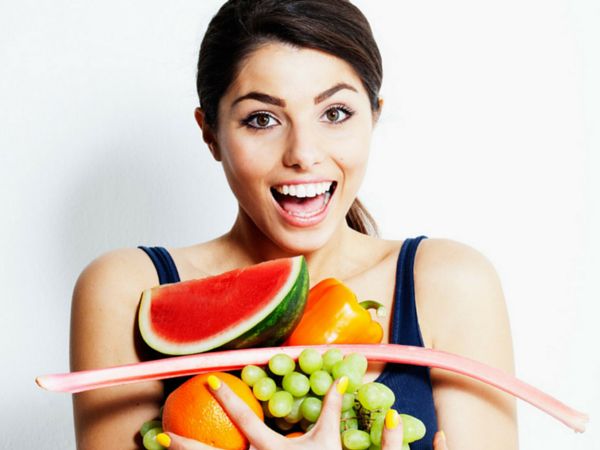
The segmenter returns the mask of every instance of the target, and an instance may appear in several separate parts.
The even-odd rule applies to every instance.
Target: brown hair
[[[368,95],[373,113],[379,113],[378,95],[381,86],[383,73],[381,56],[367,20],[359,9],[346,0],[228,0],[211,20],[202,42],[198,59],[197,88],[200,104],[204,111],[206,124],[216,130],[218,126],[218,106],[220,100],[236,77],[241,63],[256,49],[267,42],[276,41],[325,52],[344,60],[353,67],[360,78]],[[377,234],[377,224],[357,197],[346,215],[346,221],[351,228],[364,234]]]

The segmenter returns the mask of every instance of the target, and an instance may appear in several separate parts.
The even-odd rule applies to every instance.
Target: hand
[[[231,418],[249,440],[251,450],[311,450],[317,448],[324,450],[340,450],[342,446],[339,430],[341,411],[342,396],[347,386],[347,380],[342,377],[331,386],[324,400],[321,415],[313,428],[302,436],[295,438],[287,438],[272,430],[264,424],[248,406],[225,383],[221,382],[219,387],[212,392]],[[403,429],[400,416],[392,410],[386,417],[382,440],[382,450],[398,450],[402,448],[403,434]],[[218,450],[213,447],[169,432],[170,441],[169,450]],[[445,446],[435,448],[435,450],[447,450]]]

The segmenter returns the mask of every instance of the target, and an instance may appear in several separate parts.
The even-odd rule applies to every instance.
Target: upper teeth
[[[330,189],[332,182],[323,182],[319,183],[304,184],[288,185],[284,185],[276,186],[275,189],[281,194],[293,196],[301,198],[308,197],[314,197],[322,194]]]

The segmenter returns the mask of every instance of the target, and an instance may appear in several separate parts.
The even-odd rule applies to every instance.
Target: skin
[[[318,51],[271,43],[256,50],[243,64],[243,69],[220,101],[218,129],[212,129],[205,125],[203,111],[197,108],[195,116],[210,151],[221,164],[240,208],[232,230],[214,240],[187,247],[170,249],[182,280],[209,276],[269,259],[305,254],[312,286],[331,275],[343,281],[361,298],[376,298],[392,310],[396,262],[402,242],[375,238],[355,232],[346,225],[344,217],[358,191],[367,166],[371,136],[379,115],[373,113],[360,79],[348,63]],[[503,294],[495,269],[483,255],[462,243],[441,239],[426,239],[419,245],[414,268],[416,305],[424,346],[461,354],[514,374],[511,336]],[[80,275],[74,290],[71,332],[71,370],[82,370],[143,361],[158,357],[149,353],[136,335],[136,314],[140,291],[158,285],[156,270],[147,256],[139,249],[123,249],[107,253],[91,263]],[[479,382],[435,369],[430,372],[439,428],[445,432],[447,443],[438,432],[433,449],[488,450],[517,450],[515,399]],[[140,448],[139,428],[142,423],[155,417],[164,400],[162,382],[146,382],[77,394],[73,398],[78,449],[123,448]],[[338,184],[326,220],[311,228],[298,228],[283,221],[275,208],[269,188],[287,179],[334,179]],[[339,397],[330,391],[325,410],[314,432],[302,438],[283,442],[261,423],[247,420],[243,403],[224,389],[214,393],[257,449],[308,448],[340,449],[338,433],[330,431],[339,412]],[[286,101],[284,107],[253,99],[234,101],[254,90]],[[193,450],[208,447],[173,435],[172,448]],[[398,449],[398,430],[386,430],[385,450]],[[349,86],[316,103],[314,97],[341,83]],[[374,380],[384,367],[371,364],[365,381]],[[256,132],[241,123],[255,113],[253,124],[268,127]],[[390,315],[380,320],[384,329],[383,342],[389,342]],[[334,109],[341,104],[355,113],[349,117]]]

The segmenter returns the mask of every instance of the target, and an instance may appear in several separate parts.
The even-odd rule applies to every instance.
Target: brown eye
[[[257,115],[256,120],[257,125],[260,127],[267,127],[269,124],[270,117],[268,115],[264,114],[259,114],[261,115]]]
[[[322,117],[322,119],[331,124],[340,124],[344,122],[354,115],[353,111],[346,107],[341,105],[337,105],[332,107],[326,111]]]
[[[340,114],[339,110],[335,109],[332,109],[327,112],[327,119],[332,122],[337,122],[339,119]]]
[[[273,116],[268,113],[264,112],[257,112],[242,120],[241,124],[251,129],[258,130],[264,130],[269,129],[275,126],[279,123]]]

